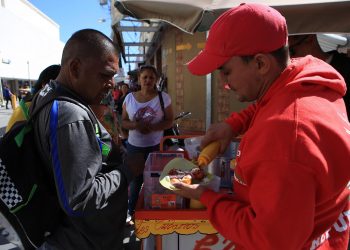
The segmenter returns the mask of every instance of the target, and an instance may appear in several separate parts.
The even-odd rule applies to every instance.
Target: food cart
[[[186,151],[164,151],[163,146],[163,141],[170,137],[164,137],[161,143],[160,152],[152,153],[147,160],[144,175],[144,185],[139,197],[137,206],[135,212],[135,233],[138,238],[142,240],[142,249],[165,249],[169,250],[182,249],[190,250],[191,249],[203,249],[203,247],[214,249],[223,249],[227,250],[234,249],[234,244],[220,235],[214,227],[210,224],[205,207],[196,209],[189,207],[189,200],[176,195],[172,191],[162,188],[159,183],[160,172],[169,161],[175,157],[189,158]],[[232,189],[228,187],[221,187],[219,192],[228,193],[232,193]],[[179,136],[179,138],[186,138],[194,136]]]

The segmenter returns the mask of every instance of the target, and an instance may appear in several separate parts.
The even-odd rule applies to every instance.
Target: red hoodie
[[[349,237],[349,190],[346,186],[350,178],[350,125],[347,119],[346,110],[342,97],[346,91],[346,85],[340,74],[327,64],[315,58],[309,56],[304,58],[296,59],[286,68],[261,99],[240,113],[234,113],[226,121],[237,132],[244,133],[237,156],[235,169],[234,196],[224,195],[208,190],[203,193],[200,200],[207,208],[211,224],[225,237],[233,241],[238,249],[286,250],[307,249],[346,249]]]

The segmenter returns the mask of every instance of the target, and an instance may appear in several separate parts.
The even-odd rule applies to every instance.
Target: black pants
[[[5,98],[6,102],[6,109],[8,109],[8,103],[10,102],[11,103],[11,107],[12,107],[11,98],[7,98],[9,97]]]

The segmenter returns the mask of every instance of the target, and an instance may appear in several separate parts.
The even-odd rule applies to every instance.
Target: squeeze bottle
[[[198,157],[198,161],[197,159],[198,165],[200,167],[208,165],[212,160],[214,160],[219,153],[220,147],[220,142],[218,141],[214,141],[206,146],[201,152]]]

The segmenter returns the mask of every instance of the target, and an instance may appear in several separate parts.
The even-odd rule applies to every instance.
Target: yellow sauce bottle
[[[236,165],[236,159],[232,159],[230,162],[230,167],[233,171],[235,169]]]
[[[199,155],[198,160],[198,166],[200,166],[200,167],[208,165],[212,160],[214,160],[219,153],[220,147],[220,142],[218,141],[214,141],[206,146],[201,152]]]

